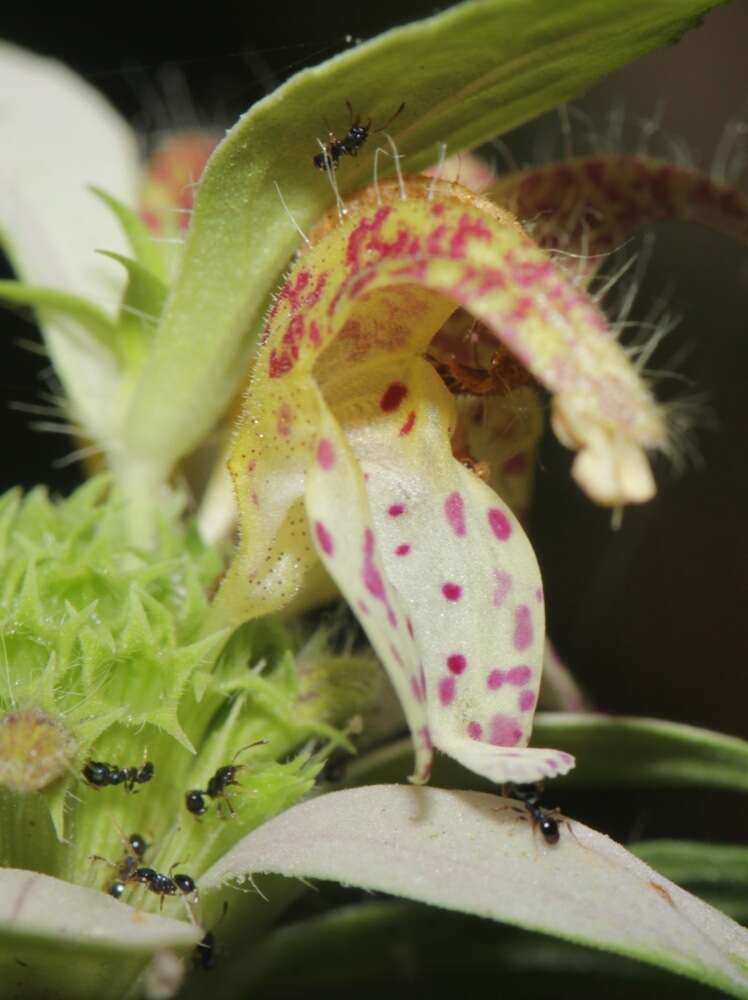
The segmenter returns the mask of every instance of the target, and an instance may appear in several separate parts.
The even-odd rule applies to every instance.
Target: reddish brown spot
[[[275,378],[282,377],[292,370],[294,363],[293,359],[287,353],[279,353],[274,347],[271,351],[269,361],[269,378]]]
[[[602,183],[605,177],[605,165],[603,161],[588,161],[584,166],[584,172],[589,180],[598,185]]]
[[[373,219],[363,219],[352,231],[349,236],[346,251],[346,267],[352,271],[358,271],[361,266],[361,255],[364,250],[367,239],[380,232],[385,222],[391,213],[391,207],[384,206],[378,209]]]
[[[518,475],[524,473],[528,466],[528,458],[526,452],[518,452],[505,461],[502,466],[502,473],[506,475]]]
[[[381,398],[379,404],[382,411],[387,412],[391,412],[397,409],[408,394],[408,387],[399,382],[393,382],[387,388]]]
[[[350,286],[348,292],[349,298],[354,299],[364,292],[368,285],[372,283],[377,277],[377,270],[369,270],[354,281]]]
[[[410,433],[414,426],[416,418],[416,412],[412,409],[408,415],[399,432],[401,437]]]
[[[309,340],[314,347],[319,347],[321,342],[321,336],[318,324],[315,320],[312,320],[310,324],[309,333]]]
[[[459,218],[456,230],[450,241],[449,250],[449,257],[454,260],[464,258],[468,242],[477,239],[483,241],[490,241],[492,236],[491,231],[482,219],[471,217],[465,214]]]
[[[511,276],[513,280],[523,288],[528,288],[549,277],[553,271],[553,264],[549,261],[530,261],[518,260],[512,262],[511,269]]]
[[[288,437],[290,433],[294,417],[293,411],[287,402],[283,402],[279,408],[277,416],[276,427],[278,434],[284,437]]]
[[[442,223],[434,228],[428,235],[426,242],[426,251],[429,256],[445,256],[447,251],[442,242],[448,232],[448,228],[446,224]]]
[[[533,307],[533,299],[528,296],[523,296],[517,300],[516,304],[509,314],[507,319],[511,322],[521,322],[525,320]]]

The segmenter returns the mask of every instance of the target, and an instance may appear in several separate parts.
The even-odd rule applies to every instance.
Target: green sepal
[[[76,321],[89,335],[116,357],[120,354],[116,327],[102,310],[80,296],[50,288],[29,285],[19,281],[5,280],[0,282],[0,298],[6,302],[24,306],[29,306],[48,313],[58,320],[71,319]]]
[[[169,281],[164,256],[156,239],[138,214],[118,199],[100,188],[93,186],[89,190],[108,206],[117,219],[134,255],[136,263],[145,271],[152,275],[154,279],[164,284]]]

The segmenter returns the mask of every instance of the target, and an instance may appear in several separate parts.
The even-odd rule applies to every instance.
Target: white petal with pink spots
[[[380,545],[384,568],[411,620],[426,676],[430,730],[434,744],[467,767],[495,781],[529,782],[564,773],[573,766],[573,757],[560,751],[527,748],[540,680],[545,633],[544,608],[537,595],[542,585],[535,555],[518,521],[497,495],[451,455],[444,429],[452,420],[452,399],[431,366],[419,359],[406,367],[382,369],[380,385],[373,387],[366,420],[347,421],[344,401],[335,408],[363,470],[375,534]],[[387,398],[387,384],[397,370],[398,384],[406,389],[399,412],[385,411],[376,401]],[[405,440],[402,435],[403,415],[416,409]]]

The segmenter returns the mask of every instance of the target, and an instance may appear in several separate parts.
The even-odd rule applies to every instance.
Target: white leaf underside
[[[140,911],[101,892],[28,870],[0,868],[0,934],[9,937],[45,939],[52,941],[68,941],[72,947],[82,943],[108,950],[154,952],[169,948],[186,949],[200,941],[203,931],[190,923]]]
[[[734,996],[748,996],[748,931],[655,872],[609,838],[576,822],[560,820],[561,837],[556,845],[546,844],[516,802],[481,793],[387,784],[332,793],[294,807],[247,836],[207,872],[201,881],[202,891],[247,874],[274,873],[292,877],[328,879],[502,921],[638,958],[719,986]]]

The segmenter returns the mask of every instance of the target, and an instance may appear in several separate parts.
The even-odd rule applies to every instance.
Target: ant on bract
[[[139,864],[149,846],[139,833],[132,833],[124,842],[126,846],[125,854],[121,862],[117,865],[99,855],[92,855],[91,860],[102,861],[117,871],[117,879],[110,884],[106,891],[111,896],[116,899],[120,899],[126,888],[128,882],[132,881]]]
[[[161,907],[163,907],[163,901],[166,896],[175,896],[179,890],[184,896],[196,895],[197,887],[193,878],[187,874],[179,873],[171,875],[173,868],[182,863],[177,861],[169,870],[169,874],[165,875],[150,868],[140,867],[132,874],[130,881],[144,884],[149,891],[161,897]]]
[[[554,845],[558,843],[560,838],[559,824],[556,818],[540,805],[540,800],[543,786],[539,783],[531,784],[517,784],[509,783],[505,786],[504,794],[523,803],[532,820],[534,826],[539,829],[547,845]]]
[[[361,122],[360,115],[356,116],[354,121],[353,111],[350,101],[346,100],[346,105],[349,111],[350,119],[349,130],[343,138],[338,139],[328,125],[328,142],[322,145],[321,151],[313,157],[313,163],[316,168],[322,170],[335,169],[342,156],[347,155],[355,157],[366,141],[371,131],[372,122],[371,118],[364,126]],[[376,133],[384,131],[400,114],[405,108],[405,101],[382,127],[372,130]]]
[[[247,765],[237,765],[233,763],[240,754],[254,747],[267,744],[266,739],[256,741],[236,751],[231,764],[219,767],[209,781],[205,790],[194,789],[186,793],[185,802],[187,810],[197,816],[204,815],[208,808],[204,798],[207,794],[210,799],[223,799],[226,803],[231,814],[235,813],[226,791],[229,786],[240,784],[235,780],[236,772]]]
[[[128,792],[134,792],[134,784],[144,784],[151,780],[155,771],[155,766],[151,761],[145,761],[140,768],[134,767],[121,768],[117,765],[113,765],[98,761],[87,761],[82,770],[83,776],[89,785],[97,789],[112,785],[124,784]]]

